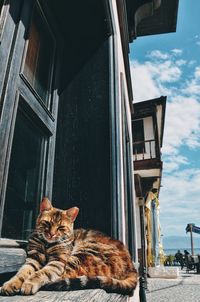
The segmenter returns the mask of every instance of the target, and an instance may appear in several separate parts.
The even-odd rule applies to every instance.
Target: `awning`
[[[134,0],[136,1],[130,0],[126,0],[126,4],[128,19],[128,23],[130,39],[131,43],[136,37],[156,34],[167,33],[176,31],[177,16],[178,8],[178,0]]]

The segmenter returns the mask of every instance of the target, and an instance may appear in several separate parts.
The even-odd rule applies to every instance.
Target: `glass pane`
[[[3,229],[2,237],[18,239],[27,239],[34,226],[38,202],[40,171],[43,136],[38,130],[20,111],[17,116],[12,148],[9,171],[4,212]]]
[[[0,14],[2,9],[2,8],[4,1],[5,0],[0,0]]]
[[[54,46],[54,42],[47,25],[38,10],[35,8],[30,29],[28,46],[26,54],[24,69],[23,73],[29,82],[39,95],[47,106],[48,103],[48,98],[50,91],[51,74],[53,58]]]
[[[133,121],[133,153],[136,154],[140,154],[145,152],[144,134],[144,126],[142,118],[141,120]]]

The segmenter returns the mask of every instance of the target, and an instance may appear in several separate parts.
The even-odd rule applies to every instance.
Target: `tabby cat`
[[[24,295],[30,295],[34,294],[41,288],[45,290],[55,290],[59,291],[72,290],[87,288],[101,288],[109,292],[113,292],[132,296],[137,283],[137,273],[132,263],[130,255],[126,247],[120,241],[112,239],[97,231],[80,229],[74,230],[73,224],[80,210],[76,207],[65,210],[54,208],[48,199],[44,198],[40,205],[40,213],[36,222],[36,229],[30,237],[27,249],[28,256],[25,263],[17,273],[17,274],[4,284],[1,289],[1,294],[6,295],[13,295],[18,293]]]

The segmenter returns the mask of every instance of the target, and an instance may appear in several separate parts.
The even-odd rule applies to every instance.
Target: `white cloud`
[[[176,61],[176,65],[181,66],[186,64],[188,62],[185,60],[181,59]]]
[[[148,57],[144,63],[140,63],[137,61],[131,62],[131,70],[133,82],[133,90],[135,101],[142,101],[159,97],[162,95],[167,95],[168,99],[166,107],[166,113],[164,133],[164,143],[162,152],[164,161],[162,183],[163,186],[160,193],[161,211],[161,221],[162,231],[165,236],[178,234],[184,235],[186,224],[192,222],[200,226],[200,209],[199,205],[200,187],[200,169],[190,169],[190,159],[186,156],[182,154],[182,148],[198,150],[200,147],[200,66],[197,66],[197,62],[193,60],[187,61],[181,57],[182,51],[174,49],[170,53],[164,53],[157,50],[148,54]],[[182,77],[183,69],[187,69],[188,73],[184,73],[184,77]],[[177,55],[181,55],[178,60]]]
[[[197,63],[196,60],[190,60],[188,63],[189,66],[192,66]]]
[[[181,55],[183,51],[181,50],[183,49],[179,49],[175,48],[176,49],[172,49],[171,52],[175,55]]]
[[[131,71],[133,84],[134,98],[136,102],[158,97],[161,93],[159,86],[154,80],[152,76],[151,72],[147,66],[139,63],[135,61],[131,63]]]
[[[192,98],[186,97],[180,95],[172,97],[172,101],[167,103],[166,110],[166,116],[164,134],[164,141],[163,150],[162,150],[164,154],[169,155],[177,154],[177,150],[183,145],[193,149],[200,146],[200,103],[196,99]]]
[[[183,52],[183,50],[181,49],[175,48],[173,49],[169,52],[167,52],[161,51],[157,49],[158,50],[153,50],[147,53],[146,57],[155,60],[153,59],[160,60],[164,60],[171,59],[174,55],[175,57],[177,56],[181,56]]]
[[[166,110],[165,126],[164,133],[164,144],[162,152],[167,156],[171,155],[166,162],[166,166],[169,171],[176,170],[182,165],[188,164],[187,163],[186,159],[180,161],[179,147],[184,146],[193,149],[200,147],[200,104],[195,97],[200,90],[200,67],[196,67],[194,71],[191,80],[187,79],[172,85],[180,79],[182,72],[181,66],[185,65],[186,60],[182,60],[182,62],[165,59],[167,60],[157,61],[155,60],[151,61],[147,60],[143,64],[136,61],[131,62],[131,70],[133,82],[133,92],[135,101],[142,101],[158,97],[162,95],[168,95],[168,100]],[[179,49],[175,49],[172,51],[179,53]],[[156,54],[160,53],[156,49]],[[172,159],[172,155],[177,157]]]
[[[185,94],[190,95],[195,95],[200,96],[200,67],[196,67],[194,71],[193,77],[189,80],[186,81],[186,87],[183,91]]]
[[[148,57],[152,59],[155,59],[153,58],[158,59],[165,60],[169,58],[170,57],[168,53],[162,52],[159,50],[154,50],[150,52],[147,54],[147,58]]]
[[[200,179],[200,169],[187,169],[175,172],[170,175],[165,175],[162,182],[163,186],[160,193],[161,211],[161,218],[162,232],[166,235],[173,235],[175,234],[184,235],[184,231],[187,224],[192,222],[199,226],[200,209],[199,205],[200,185],[199,187]]]
[[[200,95],[200,88],[199,84],[196,84],[195,81],[192,80],[189,84],[189,81],[188,84],[185,90],[184,89],[184,93],[188,94],[189,95]]]
[[[179,67],[174,65],[174,63],[170,60],[166,60],[166,61],[159,64],[154,62],[146,62],[146,65],[149,70],[154,78],[157,78],[158,81],[163,82],[172,82],[177,81],[179,80],[182,73],[180,68]]]
[[[196,67],[195,70],[195,74],[194,72],[195,79],[196,81],[200,79],[200,67]]]
[[[155,98],[161,95],[171,95],[171,91],[163,83],[169,83],[178,81],[180,79],[182,72],[180,67],[174,65],[172,61],[168,60],[160,63],[156,62],[146,61],[143,65],[137,61],[132,61],[130,67],[131,65],[132,85],[133,83],[134,98],[135,102],[153,98]]]
[[[171,155],[169,158],[167,157],[164,158],[164,172],[167,173],[171,173],[173,171],[177,171],[179,169],[180,165],[189,165],[189,163],[188,158],[179,154],[174,154],[176,155]]]

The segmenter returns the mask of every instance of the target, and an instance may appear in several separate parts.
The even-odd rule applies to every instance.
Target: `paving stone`
[[[147,302],[200,302],[200,275],[193,272],[187,273],[186,274],[186,270],[180,271],[180,276],[176,279],[168,279],[152,278],[148,278],[148,290],[146,293],[147,298]]]

